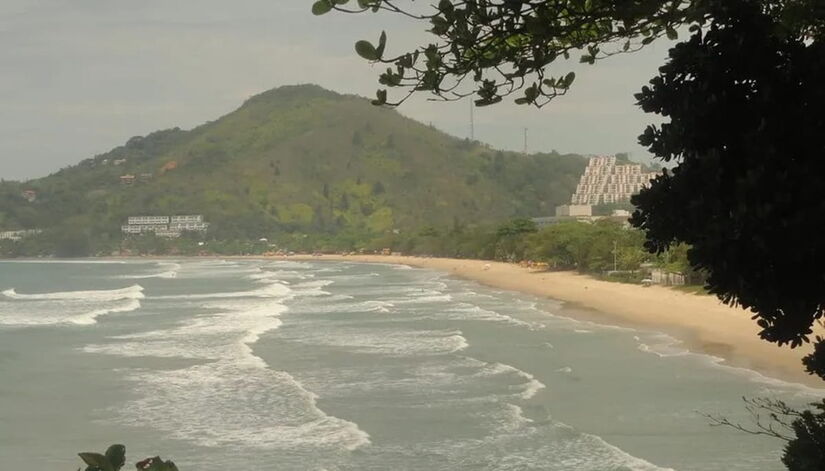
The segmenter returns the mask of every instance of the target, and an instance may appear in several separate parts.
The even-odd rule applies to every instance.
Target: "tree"
[[[714,7],[725,2],[721,0],[442,0],[429,7],[416,6],[413,1],[389,0],[316,0],[311,11],[318,16],[334,10],[348,13],[389,12],[428,24],[435,40],[412,51],[391,55],[387,54],[387,35],[382,32],[376,43],[366,40],[357,41],[355,51],[366,60],[390,66],[379,76],[379,82],[386,87],[407,90],[401,98],[388,102],[387,88],[377,91],[376,104],[400,104],[416,91],[427,91],[444,100],[454,100],[474,95],[478,106],[499,103],[502,98],[522,91],[516,103],[542,106],[557,96],[566,94],[575,79],[573,72],[552,77],[548,73],[551,66],[578,54],[580,62],[590,64],[609,56],[637,51],[663,36],[677,40],[679,27],[712,19]],[[825,28],[820,0],[749,0],[750,3],[769,9],[776,20],[788,30],[810,36],[820,36]]]
[[[577,53],[581,62],[592,64],[599,59],[616,54],[638,50],[663,35],[676,39],[679,25],[702,18],[704,0],[551,0],[529,1],[495,0],[442,0],[430,8],[401,7],[397,0],[317,0],[311,10],[319,16],[333,10],[352,13],[387,11],[428,23],[437,40],[412,51],[391,56],[386,54],[387,36],[383,32],[376,44],[363,40],[356,43],[356,52],[365,59],[390,66],[380,77],[379,82],[386,87],[406,89],[407,94],[389,104],[399,104],[416,91],[428,91],[447,101],[475,95],[477,105],[493,104],[520,90],[524,93],[515,102],[542,106],[557,96],[565,94],[576,78],[573,72],[550,76],[547,69],[552,65]],[[387,89],[377,92],[376,104],[388,103]]]
[[[109,447],[104,454],[93,452],[83,452],[78,454],[79,456],[87,466],[85,471],[120,471],[125,464],[125,455],[126,451],[125,446],[117,444]],[[158,456],[152,458],[148,458],[135,464],[135,468],[140,471],[178,471],[177,466],[171,461],[164,461]]]
[[[536,225],[532,220],[520,218],[521,219],[514,219],[498,227],[496,234],[497,240],[495,250],[495,258],[510,261],[524,260],[527,249],[527,237],[537,231]]]
[[[332,11],[390,11],[430,23],[437,41],[397,56],[386,55],[387,37],[383,32],[376,45],[363,40],[356,43],[356,51],[362,58],[391,66],[378,79],[385,87],[407,89],[407,95],[390,102],[386,89],[378,90],[375,105],[402,103],[410,94],[423,90],[447,101],[473,95],[477,105],[492,105],[520,90],[523,94],[515,103],[541,106],[569,89],[576,75],[548,76],[549,66],[581,50],[580,62],[591,64],[605,56],[639,49],[662,35],[677,39],[677,29],[689,26],[690,38],[671,49],[669,61],[637,97],[643,110],[671,119],[659,128],[650,126],[639,139],[659,159],[676,164],[672,171],[666,171],[632,201],[638,207],[631,222],[646,232],[646,249],[657,254],[683,242],[692,245],[687,255],[691,266],[706,273],[708,289],[727,303],[749,308],[762,329],[760,336],[765,340],[793,347],[809,342],[813,324],[825,316],[825,242],[818,229],[825,226],[825,200],[819,192],[825,170],[825,117],[821,114],[825,100],[825,3],[821,0],[442,0],[430,10],[401,9],[399,0],[317,0],[312,7],[315,15]],[[802,412],[790,427],[796,438],[790,441],[782,461],[793,471],[823,469],[823,408]],[[548,258],[578,263],[591,258],[563,243],[563,237],[548,237],[541,250]],[[815,351],[805,359],[806,370],[825,379],[825,343],[818,337]],[[474,91],[461,86],[471,80]]]
[[[687,257],[693,267],[708,272],[707,288],[727,303],[749,308],[762,329],[760,336],[769,341],[796,347],[809,340],[815,320],[822,318],[825,308],[825,242],[814,228],[825,226],[825,206],[817,182],[825,173],[825,142],[821,139],[825,123],[820,111],[825,104],[825,42],[780,26],[775,6],[747,0],[728,0],[712,8],[713,21],[705,28],[695,28],[689,40],[671,49],[669,61],[637,97],[643,110],[671,118],[662,128],[648,127],[640,139],[658,158],[679,164],[656,179],[632,201],[638,208],[631,222],[647,232],[646,248],[659,253],[680,242],[692,245]]]
[[[633,201],[639,208],[632,223],[646,231],[648,251],[661,252],[676,243],[692,244],[689,259],[693,268],[707,272],[709,289],[724,301],[750,308],[761,326],[763,339],[796,347],[809,340],[812,323],[823,316],[825,293],[825,244],[812,229],[825,217],[817,182],[825,169],[818,156],[823,154],[825,121],[817,110],[825,101],[823,92],[825,4],[819,0],[443,0],[430,7],[402,6],[399,0],[317,0],[312,8],[315,15],[335,10],[350,12],[390,12],[428,23],[436,40],[409,53],[387,55],[387,35],[383,32],[376,43],[357,41],[355,50],[362,58],[391,66],[378,79],[385,87],[427,92],[447,101],[473,95],[477,105],[491,105],[520,90],[516,103],[540,106],[569,90],[575,75],[548,77],[550,67],[576,53],[581,62],[591,64],[609,55],[637,50],[662,36],[677,39],[677,29],[688,29],[692,36],[672,49],[670,61],[637,98],[644,111],[672,119],[660,129],[649,127],[639,139],[659,158],[676,164]],[[407,97],[388,102],[386,89],[379,90],[375,104],[399,104]],[[461,85],[472,81],[474,91]]]
[[[812,410],[799,411],[778,400],[768,399],[745,399],[746,408],[751,415],[754,425],[746,426],[732,422],[728,419],[710,416],[713,425],[730,427],[747,433],[772,437],[786,442],[782,457],[782,461],[789,471],[817,471],[825,469],[825,400],[811,404]]]

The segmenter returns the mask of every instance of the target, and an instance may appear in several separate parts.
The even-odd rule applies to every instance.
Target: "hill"
[[[130,139],[126,144],[48,176],[26,182],[4,182],[0,187],[0,230],[37,228],[102,240],[121,240],[120,226],[128,215],[203,213],[212,224],[209,237],[219,239],[271,237],[279,233],[338,233],[345,231],[367,234],[417,230],[429,226],[492,224],[512,217],[551,214],[555,205],[566,203],[586,163],[579,155],[540,154],[528,155],[494,150],[480,143],[456,138],[387,109],[376,107],[364,98],[338,94],[313,85],[279,87],[248,99],[238,110],[188,131],[175,128]],[[30,203],[20,196],[23,190],[36,190],[38,199]],[[121,182],[125,175],[135,176],[134,182]]]

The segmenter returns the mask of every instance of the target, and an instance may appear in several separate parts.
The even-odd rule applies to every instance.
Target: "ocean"
[[[77,451],[101,451],[114,442],[127,445],[127,463],[158,454],[177,463],[181,471],[256,470],[429,470],[688,471],[779,470],[783,442],[710,425],[709,414],[749,424],[742,397],[772,397],[800,406],[821,397],[823,392],[720,364],[719,359],[684,351],[676,340],[663,334],[574,320],[560,302],[492,289],[434,271],[393,265],[305,261],[191,259],[118,261],[0,261],[0,469],[66,470],[80,467]]]

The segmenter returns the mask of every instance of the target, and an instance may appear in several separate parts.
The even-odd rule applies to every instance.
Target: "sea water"
[[[594,324],[566,317],[562,303],[488,288],[434,271],[391,265],[319,262],[192,259],[152,261],[32,261],[0,262],[0,469],[77,469],[76,452],[102,450],[112,443],[125,443],[130,462],[158,454],[175,461],[182,471],[255,470],[515,470],[649,471],[780,470],[781,441],[710,426],[709,414],[749,423],[741,397],[770,397],[801,406],[822,396],[822,391],[770,379],[747,370],[725,367],[716,358],[684,352],[674,339],[657,333]]]

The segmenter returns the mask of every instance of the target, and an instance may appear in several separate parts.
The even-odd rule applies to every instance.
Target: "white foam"
[[[398,299],[392,300],[393,303],[402,304],[425,304],[444,303],[452,301],[453,297],[449,294],[445,294],[441,293],[440,294],[426,295],[410,297],[402,299]]]
[[[279,283],[271,283],[259,289],[245,291],[225,292],[193,294],[158,296],[153,299],[177,299],[200,300],[208,299],[229,298],[264,297],[284,297],[292,291],[287,286]]]
[[[232,359],[239,364],[261,367],[267,367],[262,359],[255,355],[250,346],[258,341],[261,335],[281,326],[280,315],[287,310],[280,299],[248,299],[228,300],[203,304],[201,308],[220,311],[194,317],[171,329],[151,331],[111,337],[118,342],[88,345],[83,350],[90,353],[99,353],[131,357],[151,357],[211,360]]]
[[[334,295],[324,298],[324,305],[312,305],[301,308],[301,312],[318,313],[365,313],[374,312],[389,313],[396,306],[392,303],[387,301],[373,300],[345,303],[347,302],[339,302],[353,299],[353,297],[348,295]]]
[[[280,317],[287,309],[283,301],[318,288],[317,283],[295,291],[280,283],[272,283],[261,288],[247,291],[167,296],[168,300],[195,300],[200,312],[170,328],[113,337],[106,343],[85,346],[84,351],[131,357],[148,356],[195,359],[209,362],[180,370],[166,371],[129,371],[126,378],[133,380],[138,399],[112,411],[112,421],[139,426],[150,425],[168,437],[188,441],[202,446],[259,449],[305,450],[310,453],[322,450],[354,450],[370,443],[369,436],[354,423],[327,415],[316,404],[317,397],[287,372],[273,370],[251,349],[261,336],[282,326]]]
[[[313,278],[316,276],[312,273],[305,273],[287,270],[267,270],[259,269],[259,270],[249,275],[248,278],[259,281],[266,282],[278,281],[282,282],[288,280],[296,279],[301,280]]]
[[[702,353],[692,352],[682,346],[682,341],[663,333],[651,333],[644,337],[636,336],[632,337],[638,342],[637,348],[646,353],[654,354],[661,358],[693,357],[702,361],[709,366],[722,369],[735,374],[743,376],[756,383],[760,384],[765,388],[757,395],[774,395],[778,393],[794,395],[800,398],[813,398],[818,399],[825,398],[825,388],[814,388],[803,384],[786,381],[766,376],[754,370],[730,365],[726,363],[725,359],[717,356]]]
[[[87,302],[83,300],[69,301],[39,300],[32,300],[26,301],[23,308],[16,303],[0,304],[0,325],[21,326],[40,326],[64,324],[71,325],[91,325],[96,323],[99,317],[110,314],[131,312],[141,308],[141,304],[139,299],[126,298],[112,301],[96,302]]]
[[[139,285],[135,285],[121,289],[107,290],[74,291],[64,292],[56,292],[37,294],[18,294],[13,287],[2,292],[2,295],[10,299],[19,300],[75,300],[98,301],[114,301],[124,299],[140,299],[144,298],[143,291],[143,287]]]
[[[370,444],[369,436],[354,423],[328,415],[316,406],[317,397],[288,373],[269,369],[245,366],[226,360],[174,371],[137,371],[129,375],[140,398],[113,411],[115,422],[138,426],[151,425],[169,437],[192,442],[207,447],[289,450],[302,450],[306,452],[343,449],[351,451]]]
[[[50,259],[46,260],[40,259],[27,259],[25,260],[0,260],[0,263],[9,264],[94,264],[127,264],[128,262],[120,260],[102,260],[98,259],[94,260],[68,260]]]
[[[499,415],[500,421],[497,428],[503,433],[513,433],[533,423],[534,421],[524,416],[524,410],[519,406],[514,404],[506,403],[503,406],[502,411]]]
[[[140,301],[137,299],[127,299],[124,304],[112,307],[99,309],[77,316],[67,319],[71,323],[79,325],[89,325],[97,323],[97,318],[108,314],[132,312],[140,309],[141,305]]]
[[[453,330],[420,330],[374,329],[367,330],[343,326],[337,326],[333,329],[325,330],[296,332],[296,336],[289,339],[303,344],[332,346],[345,349],[351,352],[380,355],[393,357],[445,355],[460,352],[468,347],[467,339],[463,336],[461,331]]]
[[[295,289],[303,289],[322,288],[330,285],[335,282],[331,280],[315,280],[313,281],[309,281],[305,282],[297,283],[292,286]]]
[[[526,322],[504,314],[475,305],[467,303],[460,303],[455,307],[447,310],[443,313],[447,318],[463,320],[475,320],[495,322],[500,322],[528,328],[532,330],[543,327],[543,324]]]
[[[150,279],[154,278],[167,279],[172,279],[177,277],[177,271],[166,271],[157,273],[141,275],[124,275],[119,278],[126,279]]]
[[[182,266],[181,264],[174,262],[157,262],[156,265],[162,271],[146,274],[136,274],[124,275],[117,277],[123,279],[150,279],[154,278],[167,279],[172,279],[177,277],[179,270],[181,270]]]
[[[539,381],[531,374],[512,366],[500,363],[490,363],[483,367],[479,372],[474,375],[483,377],[513,374],[526,382],[510,387],[518,392],[517,396],[522,399],[527,400],[532,398],[541,390],[546,388],[546,385]]]
[[[303,262],[291,261],[276,261],[270,264],[272,266],[280,268],[299,269],[311,269],[316,268],[312,264]]]

